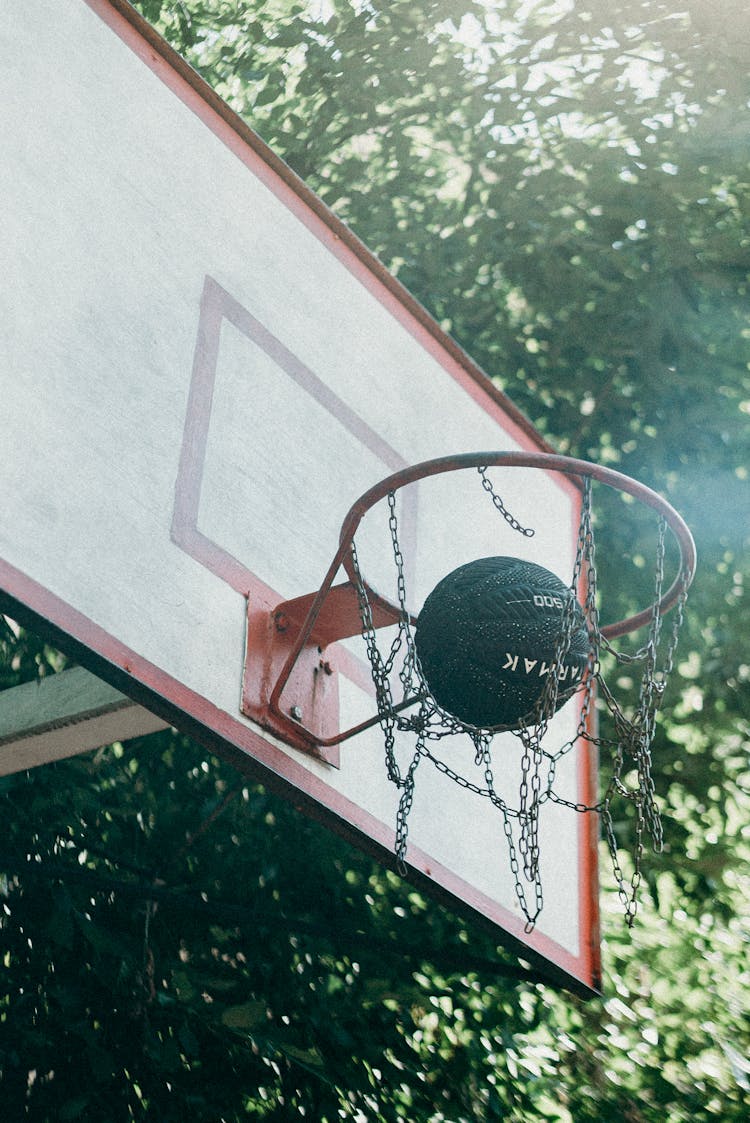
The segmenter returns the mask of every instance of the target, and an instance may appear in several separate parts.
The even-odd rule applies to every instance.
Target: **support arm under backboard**
[[[167,728],[167,723],[80,666],[0,692],[0,775],[8,775],[54,761],[69,758],[117,741],[123,741]]]

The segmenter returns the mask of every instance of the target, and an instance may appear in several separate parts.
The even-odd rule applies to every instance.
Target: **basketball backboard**
[[[398,797],[384,774],[382,736],[376,726],[329,750],[307,745],[269,721],[254,628],[282,603],[314,593],[335,554],[341,522],[355,498],[383,477],[419,460],[478,449],[541,450],[545,445],[526,420],[351,234],[122,0],[30,0],[7,11],[0,29],[5,61],[0,82],[5,144],[2,169],[7,284],[1,294],[3,450],[0,466],[4,509],[0,535],[0,608],[46,631],[84,667],[391,864]],[[596,988],[599,972],[595,819],[550,804],[543,828],[545,906],[533,933],[525,933],[493,811],[435,771],[417,792],[410,829],[409,872],[422,887],[491,921],[501,939],[572,987]],[[415,611],[435,583],[457,564],[489,554],[516,554],[570,577],[580,500],[574,485],[558,475],[518,472],[499,483],[507,508],[537,531],[532,539],[513,534],[475,479],[422,481],[398,494],[404,550]],[[353,635],[320,653],[329,679],[326,728],[354,726],[373,712],[372,688],[360,641]],[[361,559],[375,587],[386,585],[394,555],[383,513],[362,526]],[[591,801],[596,763],[583,747],[567,757],[561,782],[570,802]],[[573,701],[554,720],[571,735],[579,718]],[[303,712],[310,689],[284,704]]]

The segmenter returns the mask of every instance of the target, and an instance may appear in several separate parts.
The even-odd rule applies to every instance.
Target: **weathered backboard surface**
[[[241,712],[247,605],[266,608],[316,590],[336,549],[341,520],[357,496],[388,473],[425,458],[480,449],[543,448],[530,426],[351,235],[131,10],[108,0],[29,0],[9,7],[0,23],[4,282],[0,296],[2,432],[0,554],[2,609],[46,631],[98,676],[391,863],[397,795],[384,774],[382,736],[376,727],[339,746],[334,764],[293,747]],[[504,940],[572,985],[594,987],[598,977],[596,854],[591,818],[548,805],[542,840],[545,908],[531,936],[515,902],[500,821],[487,804],[426,769],[415,794],[408,861],[418,883],[492,921]],[[514,534],[493,509],[476,476],[421,483],[400,501],[408,577],[416,608],[438,579],[461,562],[489,554],[518,554],[570,578],[577,521],[577,492],[560,477],[518,471],[495,481],[509,509],[537,532],[532,540]],[[343,643],[336,676],[340,722],[352,724],[375,711],[363,649],[354,637]],[[363,527],[362,560],[376,587],[387,582],[393,554],[385,520]],[[571,755],[558,786],[574,801],[590,797],[595,767],[582,750]],[[562,731],[576,729],[574,702],[554,719]]]

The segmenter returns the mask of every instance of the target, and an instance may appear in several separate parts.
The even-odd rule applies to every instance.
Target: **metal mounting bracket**
[[[340,742],[377,721],[377,717],[351,730],[340,733],[339,704],[339,659],[335,641],[360,634],[361,623],[356,592],[350,581],[271,606],[250,595],[247,607],[247,635],[241,708],[243,713],[296,748],[310,753],[338,768]],[[382,609],[379,619],[381,626],[393,622],[391,609]]]

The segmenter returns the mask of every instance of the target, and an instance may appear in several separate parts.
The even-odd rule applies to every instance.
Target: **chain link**
[[[397,812],[396,837],[395,851],[398,871],[403,877],[406,873],[406,857],[408,842],[408,818],[412,807],[415,783],[414,776],[421,757],[419,743],[402,785],[402,791]]]
[[[520,523],[506,508],[501,497],[496,492],[487,474],[487,466],[476,468],[482,480],[482,486],[490,497],[494,506],[512,529],[526,537],[533,537],[535,533],[534,528],[525,528]]]

